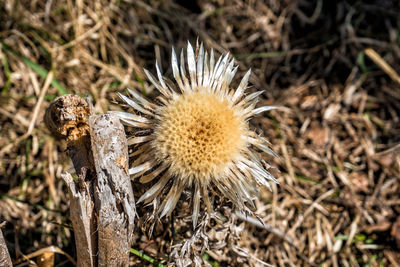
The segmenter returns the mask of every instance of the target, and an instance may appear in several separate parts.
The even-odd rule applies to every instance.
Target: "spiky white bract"
[[[250,69],[244,76],[236,90],[230,88],[229,86],[237,70],[228,54],[222,56],[215,62],[213,49],[209,55],[202,45],[196,47],[197,54],[188,42],[186,61],[182,50],[180,64],[173,48],[172,51],[172,69],[176,84],[166,83],[156,62],[157,79],[145,69],[149,80],[160,92],[157,103],[150,102],[136,92],[129,90],[131,98],[121,95],[121,99],[140,115],[114,111],[127,125],[137,128],[137,134],[128,139],[128,143],[136,148],[131,155],[134,159],[130,172],[133,179],[140,177],[140,182],[147,183],[155,180],[154,185],[139,198],[138,202],[150,203],[155,200],[156,214],[160,217],[171,215],[184,189],[192,189],[192,198],[193,212],[192,217],[194,228],[197,224],[202,199],[209,213],[214,209],[209,197],[210,187],[216,188],[241,211],[251,213],[245,203],[252,205],[259,185],[269,187],[269,180],[278,183],[266,169],[268,165],[261,159],[261,151],[275,156],[267,141],[249,128],[249,121],[254,115],[276,108],[272,106],[255,107],[261,91],[245,95],[250,73]]]

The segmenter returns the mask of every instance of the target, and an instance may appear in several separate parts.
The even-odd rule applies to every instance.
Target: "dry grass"
[[[229,50],[237,59],[240,77],[251,66],[253,73],[250,79],[253,91],[265,88],[264,103],[287,107],[282,111],[273,111],[252,121],[272,143],[274,151],[282,157],[273,163],[280,172],[277,176],[281,184],[271,192],[263,191],[257,205],[257,213],[269,228],[249,219],[245,222],[239,219],[232,227],[226,228],[227,223],[210,220],[216,227],[206,229],[210,237],[210,247],[202,256],[214,266],[258,266],[263,262],[278,266],[299,266],[312,263],[330,266],[397,266],[400,261],[400,201],[399,197],[400,89],[398,74],[400,70],[399,21],[400,3],[393,0],[377,1],[306,1],[298,0],[238,1],[210,0],[184,6],[171,1],[70,1],[25,1],[9,0],[0,2],[0,195],[0,217],[7,222],[3,232],[14,260],[43,248],[54,246],[74,256],[74,242],[68,217],[68,201],[60,173],[71,169],[71,164],[65,153],[65,144],[53,138],[43,124],[43,114],[50,101],[65,92],[92,96],[97,113],[119,108],[115,105],[116,93],[129,87],[153,98],[156,94],[145,80],[142,67],[152,70],[155,58],[160,62],[164,73],[172,77],[169,65],[171,45],[181,49],[189,39],[193,44],[198,36],[208,47],[220,52]],[[140,231],[133,248],[159,261],[165,260],[179,241],[189,237],[190,228],[167,220],[158,226],[151,239]],[[56,264],[70,264],[65,256],[57,253]],[[234,219],[226,206],[220,213],[228,219]],[[132,255],[132,263],[145,264],[145,259]],[[185,222],[187,218],[172,218]]]

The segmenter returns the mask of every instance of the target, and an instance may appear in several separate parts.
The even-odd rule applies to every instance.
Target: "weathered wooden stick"
[[[10,257],[9,252],[7,247],[2,233],[1,228],[4,224],[2,222],[0,225],[0,266],[12,266],[12,262]]]
[[[67,185],[69,191],[70,205],[70,216],[74,232],[77,255],[77,266],[88,266],[92,267],[97,265],[96,254],[97,256],[97,237],[96,230],[97,222],[94,210],[94,205],[90,191],[90,186],[83,179],[86,175],[79,175],[79,185],[75,183],[70,173],[63,173],[62,177]]]
[[[68,186],[70,198],[70,214],[75,236],[78,260],[78,266],[129,266],[129,251],[133,236],[135,212],[135,203],[128,171],[128,156],[127,143],[123,127],[118,118],[111,114],[97,115],[92,115],[91,106],[82,97],[71,95],[66,95],[58,98],[50,105],[46,112],[45,119],[46,124],[55,136],[66,138],[68,147],[68,153],[71,158],[78,176],[77,184],[69,173],[64,173],[62,177]]]
[[[106,263],[106,266],[121,266],[129,263],[129,250],[133,237],[135,213],[135,203],[128,170],[128,155],[127,142],[124,129],[118,118],[111,114],[106,114],[102,115],[92,115],[89,119],[89,124],[93,157],[96,170],[97,182],[95,188],[95,207],[98,217],[98,258],[100,263]]]

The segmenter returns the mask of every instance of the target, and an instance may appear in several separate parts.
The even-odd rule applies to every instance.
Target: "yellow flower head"
[[[177,84],[166,83],[156,61],[157,79],[146,70],[145,72],[151,82],[161,93],[157,103],[150,102],[131,90],[129,92],[132,98],[120,95],[121,99],[141,115],[114,111],[123,122],[138,129],[137,134],[128,140],[130,145],[136,145],[135,150],[131,155],[135,159],[129,173],[134,178],[140,177],[140,182],[147,183],[157,179],[153,186],[139,198],[138,202],[146,202],[157,201],[156,214],[161,217],[171,214],[185,188],[192,189],[193,216],[193,226],[196,227],[202,198],[207,208],[208,212],[212,212],[212,204],[209,198],[209,187],[214,186],[241,211],[251,212],[244,203],[252,204],[257,191],[258,184],[269,187],[268,179],[278,183],[266,169],[268,165],[262,159],[260,153],[264,152],[275,156],[265,139],[259,136],[249,128],[249,121],[254,115],[276,108],[272,106],[255,107],[262,90],[245,96],[245,91],[250,74],[250,70],[246,73],[237,89],[233,90],[229,86],[237,70],[233,60],[229,60],[229,54],[222,56],[215,63],[213,49],[209,56],[202,46],[195,48],[198,52],[196,59],[192,46],[188,42],[187,57],[188,77],[186,73],[184,54],[182,50],[179,67],[174,48],[172,52],[172,71]],[[166,196],[161,201],[160,196]]]

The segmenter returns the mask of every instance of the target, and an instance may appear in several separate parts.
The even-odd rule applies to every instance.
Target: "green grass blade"
[[[253,53],[249,54],[237,54],[233,56],[237,59],[249,59],[266,58],[270,58],[283,56],[287,54],[287,52],[285,51],[274,51],[270,52]]]
[[[131,247],[130,252],[133,254],[151,263],[156,266],[160,267],[164,267],[166,266],[158,262],[154,259],[147,255],[132,248]]]
[[[208,253],[204,253],[202,257],[204,261],[205,261],[211,265],[211,267],[220,267],[219,263],[216,261],[212,260],[209,254]]]
[[[13,197],[6,194],[0,194],[0,198],[3,199],[7,199],[12,200],[12,201],[21,203],[26,204],[37,209],[41,210],[45,210],[45,211],[57,213],[62,214],[65,212],[61,210],[59,210],[51,209],[39,204],[32,203],[28,201],[18,199],[18,198]]]
[[[8,59],[7,55],[3,53],[3,60],[4,72],[6,79],[5,85],[4,86],[2,90],[3,95],[7,94],[9,88],[11,84],[11,74],[9,68]]]
[[[10,47],[1,41],[0,44],[3,46],[1,47],[19,58],[34,71],[43,78],[46,78],[48,71],[27,57],[19,54],[16,52]],[[65,89],[66,88],[54,78],[53,79],[51,83],[58,91],[60,95],[64,95],[70,93]]]

